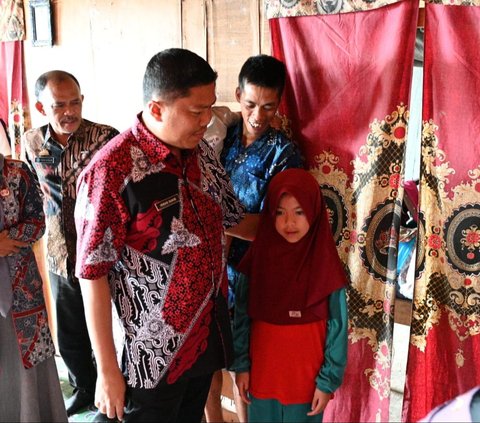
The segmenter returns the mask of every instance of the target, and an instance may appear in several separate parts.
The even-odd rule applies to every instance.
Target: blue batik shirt
[[[245,207],[247,213],[257,214],[261,211],[267,191],[268,182],[276,174],[288,168],[303,168],[303,162],[301,154],[297,146],[281,131],[271,128],[266,131],[263,135],[247,147],[242,144],[243,120],[236,125],[229,128],[225,139],[221,157],[221,161],[230,178],[235,192],[240,201]],[[234,301],[234,288],[239,274],[234,268],[240,261],[251,243],[234,237],[230,247],[227,270],[230,288],[229,293],[229,305],[232,306]]]

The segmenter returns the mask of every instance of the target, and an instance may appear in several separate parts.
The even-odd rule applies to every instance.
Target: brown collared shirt
[[[119,133],[115,128],[83,119],[79,129],[71,135],[64,147],[51,136],[51,127],[47,125],[27,131],[23,138],[23,147],[25,151],[25,160],[38,179],[42,190],[47,231],[47,258],[49,271],[60,276],[67,277],[73,274],[76,258],[76,235],[74,217],[74,210],[76,198],[76,180],[80,173],[89,162],[95,153],[108,141]]]

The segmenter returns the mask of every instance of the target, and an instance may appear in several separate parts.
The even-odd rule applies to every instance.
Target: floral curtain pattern
[[[424,416],[434,407],[480,384],[480,145],[478,138],[480,123],[478,119],[480,75],[480,56],[477,49],[480,44],[480,7],[480,2],[462,2],[462,6],[434,2],[426,4],[423,122],[420,190],[420,224],[417,265],[410,344],[403,412],[403,421],[416,421]]]
[[[355,12],[375,9],[398,2],[400,0],[306,0],[266,0],[266,14],[268,19],[283,17],[308,16]]]
[[[10,137],[12,144],[12,157],[18,157],[20,150],[20,139],[24,131],[30,127],[30,122],[28,112],[28,100],[24,74],[23,55],[23,40],[25,37],[25,29],[23,5],[23,1],[19,0],[0,0],[0,91],[2,94],[0,97],[0,116],[7,124]]]
[[[339,254],[345,265],[351,281],[348,292],[349,318],[349,341],[348,362],[344,381],[325,413],[324,421],[389,421],[390,381],[396,270],[396,254],[403,188],[401,184],[409,113],[408,109],[418,3],[411,1],[400,2],[360,13],[345,13],[333,15],[300,16],[270,19],[273,54],[287,64],[288,79],[280,111],[289,123],[293,138],[298,142],[306,158],[306,166],[316,177],[324,193]],[[280,1],[282,5],[299,2]]]

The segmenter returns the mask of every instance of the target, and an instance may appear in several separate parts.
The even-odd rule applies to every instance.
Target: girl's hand
[[[28,243],[12,239],[9,238],[9,234],[8,230],[4,230],[0,232],[0,257],[4,257],[13,255],[19,253],[21,248],[26,247],[29,245]]]
[[[236,373],[235,378],[235,382],[237,386],[240,396],[243,402],[247,403],[245,404],[250,404],[250,399],[248,398],[249,384],[249,372],[244,372],[240,373]]]
[[[328,403],[332,396],[332,394],[323,392],[316,388],[312,402],[311,408],[311,412],[307,413],[308,416],[311,416],[319,414],[323,412]]]

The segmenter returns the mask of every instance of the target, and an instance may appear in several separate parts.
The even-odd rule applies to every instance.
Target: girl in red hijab
[[[342,382],[347,353],[347,311],[345,291],[346,277],[331,233],[328,216],[318,183],[310,173],[301,169],[290,169],[277,174],[271,181],[255,239],[239,266],[239,270],[246,276],[237,288],[234,327],[235,362],[232,368],[236,373],[236,382],[242,399],[248,404],[249,422],[321,422],[324,408]]]

